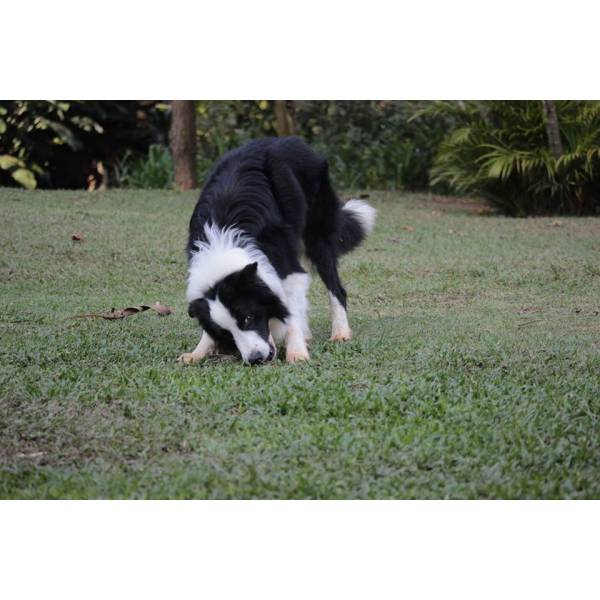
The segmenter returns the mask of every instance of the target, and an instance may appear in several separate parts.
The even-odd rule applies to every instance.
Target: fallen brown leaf
[[[531,313],[536,312],[542,312],[542,308],[533,306],[528,306],[526,307],[522,307],[519,312]]]
[[[81,242],[85,240],[85,238],[82,233],[73,233],[71,237],[72,240]]]
[[[160,316],[165,316],[170,314],[174,311],[171,308],[166,305],[157,302],[153,305],[149,308],[153,310]]]
[[[117,320],[143,312],[148,310],[152,310],[160,316],[165,316],[170,314],[174,311],[166,305],[157,302],[153,305],[142,304],[137,306],[128,307],[121,309],[112,308],[109,312],[101,313],[87,313],[76,315],[69,318],[102,318],[108,320]]]
[[[405,225],[400,228],[408,232],[413,232],[414,230],[415,229],[411,226],[409,225]]]

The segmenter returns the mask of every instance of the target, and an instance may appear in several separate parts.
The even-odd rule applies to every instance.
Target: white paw
[[[293,363],[303,361],[307,361],[310,359],[309,355],[308,350],[304,349],[301,350],[289,349],[286,352],[286,361],[289,363]]]
[[[329,341],[348,341],[352,339],[352,332],[350,328],[344,328],[333,331]]]
[[[185,353],[179,356],[177,362],[188,364],[193,364],[201,361],[206,356],[196,353]]]

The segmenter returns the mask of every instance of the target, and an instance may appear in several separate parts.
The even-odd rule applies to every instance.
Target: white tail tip
[[[343,205],[343,209],[353,214],[359,221],[366,235],[368,235],[373,229],[375,223],[377,211],[371,206],[362,200],[356,199],[351,199]]]

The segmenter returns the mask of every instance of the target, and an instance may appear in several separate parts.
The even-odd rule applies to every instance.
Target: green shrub
[[[364,188],[395,189],[422,189],[428,187],[428,172],[432,165],[436,150],[447,129],[446,117],[442,115],[424,115],[420,120],[410,120],[411,115],[424,106],[424,102],[394,101],[317,101],[299,103],[297,114],[299,134],[329,159],[333,178],[339,186],[349,189]]]
[[[347,189],[371,188],[390,189],[422,189],[428,186],[428,176],[437,147],[447,129],[446,119],[440,116],[422,117],[417,122],[408,119],[425,104],[421,102],[370,101],[297,101],[295,105],[296,134],[304,139],[329,160],[332,177],[338,186]],[[224,153],[243,144],[251,139],[277,134],[272,101],[261,100],[257,101],[197,101],[198,179],[203,181],[215,161]],[[128,155],[126,160],[119,165],[116,175],[116,184],[131,187],[141,184],[145,187],[151,185],[144,173],[153,170],[151,165],[143,166],[143,162],[152,158]],[[131,168],[137,174],[130,178]]]
[[[30,188],[35,186],[47,188],[93,188],[105,183],[105,175],[126,151],[145,155],[150,144],[162,140],[166,142],[167,123],[164,106],[152,101],[41,101],[15,100],[11,101],[0,101],[0,185],[22,185]]]
[[[129,151],[116,163],[114,171],[115,182],[118,187],[146,189],[167,189],[173,187],[174,174],[172,157],[169,148],[163,145],[151,145],[148,152],[147,156],[136,155]]]
[[[329,160],[332,176],[338,186],[348,189],[366,188],[395,189],[422,189],[428,186],[428,175],[438,145],[447,129],[446,117],[436,115],[425,116],[417,121],[410,121],[409,117],[425,104],[421,102],[379,101],[297,101],[295,105],[296,134],[304,139]],[[214,161],[227,150],[234,148],[253,138],[277,134],[272,101],[201,101],[197,103],[197,127],[199,146],[199,171],[201,181]]]
[[[542,101],[507,101],[475,102],[461,102],[437,102],[424,109],[419,115],[443,116],[454,124],[440,145],[431,174],[431,184],[444,184],[457,193],[477,195],[488,199],[504,213],[516,216],[540,214],[595,214],[600,212],[600,102],[556,101],[563,153],[557,159],[550,153]]]
[[[0,185],[21,185],[51,188],[95,188],[106,183],[124,187],[171,187],[173,180],[171,158],[167,150],[168,140],[169,104],[152,101],[0,101]],[[332,178],[339,188],[422,189],[428,186],[428,174],[439,143],[447,130],[447,117],[443,115],[423,115],[419,120],[410,120],[411,115],[426,104],[421,102],[373,101],[297,101],[295,105],[296,133],[330,161]],[[201,183],[215,161],[225,152],[255,138],[277,134],[273,102],[264,100],[197,101],[198,174]]]

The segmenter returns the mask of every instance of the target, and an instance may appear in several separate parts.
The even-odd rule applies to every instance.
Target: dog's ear
[[[203,298],[199,298],[189,303],[188,308],[188,313],[190,317],[199,319],[207,314],[209,310],[208,304],[207,300]]]
[[[255,280],[258,265],[256,261],[247,265],[239,272],[238,279],[239,282],[251,282]]]

